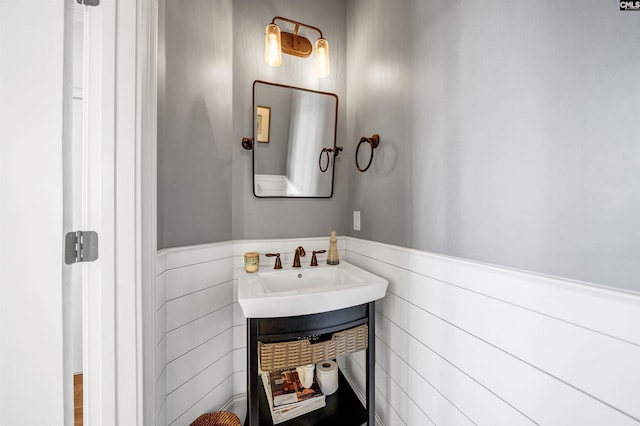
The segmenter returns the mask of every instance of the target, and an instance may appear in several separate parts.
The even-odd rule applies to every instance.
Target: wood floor
[[[74,426],[83,426],[83,374],[75,374],[74,377]]]

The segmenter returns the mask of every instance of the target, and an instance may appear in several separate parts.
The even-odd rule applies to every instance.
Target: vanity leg
[[[259,425],[259,412],[258,389],[258,355],[257,351],[258,325],[258,320],[249,318],[247,321],[247,419],[244,426],[255,426]]]
[[[368,426],[375,426],[375,301],[368,303],[368,346],[366,352],[366,391],[368,422]]]

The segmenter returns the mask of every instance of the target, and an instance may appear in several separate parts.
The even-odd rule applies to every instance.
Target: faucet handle
[[[316,254],[326,253],[326,250],[320,250],[318,251],[312,251],[312,257],[310,266],[318,266]]]
[[[265,256],[268,257],[276,257],[274,268],[275,269],[282,269],[282,266],[280,258],[280,253],[266,253]]]

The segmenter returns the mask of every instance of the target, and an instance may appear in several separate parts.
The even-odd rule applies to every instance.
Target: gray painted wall
[[[640,13],[618,11],[618,1],[425,1],[353,0],[348,3],[348,97],[347,134],[351,153],[359,137],[377,132],[382,139],[371,170],[363,174],[350,167],[349,209],[362,211],[362,232],[350,232],[356,237],[532,271],[640,291],[640,119]]]
[[[241,139],[252,135],[252,84],[255,79],[336,93],[342,103],[346,94],[346,3],[342,0],[317,2],[290,0],[273,0],[256,2],[251,0],[185,0],[162,1],[167,10],[160,22],[159,58],[158,209],[158,249],[245,238],[279,238],[327,235],[332,229],[341,234],[347,233],[347,163],[338,157],[334,195],[332,199],[257,199],[252,195],[251,152],[240,148]],[[274,68],[264,64],[264,27],[277,15],[320,27],[330,43],[332,70],[330,78],[320,79],[313,75],[312,58],[301,59],[285,55],[282,67]],[[346,113],[343,104],[339,104],[337,144],[345,145]],[[314,42],[318,34],[310,31],[309,37]]]
[[[640,120],[635,119],[640,107],[640,13],[620,12],[616,1],[484,1],[480,2],[403,0],[337,0],[322,2],[286,0],[171,1],[167,5],[165,33],[166,61],[160,56],[158,171],[158,239],[160,248],[234,239],[322,236],[332,229],[362,238],[510,267],[640,291],[640,190]],[[251,152],[240,149],[240,138],[252,135],[251,86],[258,79],[337,93],[340,99],[337,143],[346,149],[338,159],[333,199],[257,199],[252,195]],[[283,67],[271,68],[263,63],[263,30],[276,14],[321,27],[331,44],[332,76],[319,80],[312,75],[312,61],[285,56]],[[371,169],[363,175],[352,164],[357,140],[377,131],[382,141]],[[362,211],[362,232],[350,231],[352,210]]]
[[[234,22],[233,106],[234,136],[231,141],[233,157],[233,239],[244,239],[306,237],[328,235],[332,229],[341,234],[348,232],[349,219],[345,213],[348,207],[347,192],[347,180],[351,159],[343,155],[338,158],[333,198],[328,199],[259,199],[253,196],[252,179],[251,152],[240,148],[241,138],[252,136],[252,85],[254,80],[261,80],[335,93],[339,96],[337,146],[346,145],[346,112],[345,108],[346,82],[346,4],[345,0],[313,1],[285,0],[233,0]],[[283,65],[276,68],[264,64],[264,28],[276,16],[282,16],[320,28],[330,44],[331,75],[323,80],[314,76],[312,58],[302,59],[283,54]],[[319,35],[312,31],[307,33],[313,43]],[[281,29],[294,29],[283,25]]]
[[[232,133],[232,106],[233,58],[232,21],[233,13],[231,0],[169,0],[163,2],[165,18],[160,20],[158,79],[159,83],[158,116],[158,248],[176,247],[231,239],[232,175],[231,171],[232,151],[240,147]]]

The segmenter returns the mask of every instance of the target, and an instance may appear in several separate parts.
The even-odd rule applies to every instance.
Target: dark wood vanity
[[[339,387],[336,393],[326,396],[326,407],[311,412],[282,423],[287,426],[310,426],[333,425],[348,426],[375,425],[375,302],[370,302],[365,304],[323,313],[277,318],[247,318],[247,415],[244,426],[273,425],[269,407],[259,373],[259,344],[268,344],[306,339],[311,343],[327,341],[333,334],[365,325],[367,326],[365,406],[364,407],[343,375],[339,372]],[[324,361],[318,358],[316,362]]]

